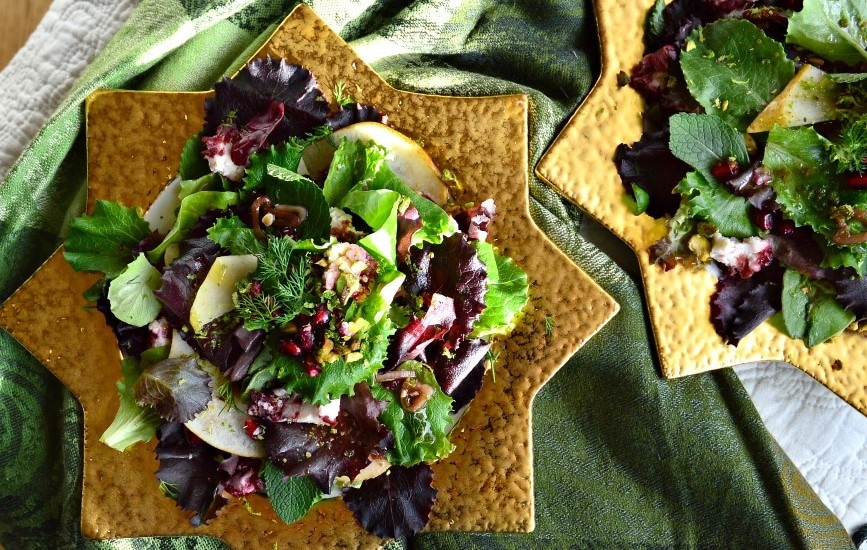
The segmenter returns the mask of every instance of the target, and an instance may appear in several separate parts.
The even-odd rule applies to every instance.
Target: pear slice
[[[264,447],[261,441],[250,438],[245,431],[245,422],[251,417],[244,412],[244,404],[237,405],[228,403],[214,391],[206,408],[200,412],[191,420],[185,423],[186,427],[194,434],[210,445],[225,452],[245,457],[261,457],[265,455]],[[206,361],[200,360],[200,365],[213,379],[215,388],[219,387],[225,380],[217,367]]]
[[[787,128],[801,126],[834,119],[836,115],[836,107],[834,103],[834,96],[836,85],[823,71],[809,64],[805,64],[795,75],[781,93],[777,95],[753,121],[747,129],[748,133],[768,132],[775,126]]]
[[[238,282],[256,269],[257,265],[257,258],[253,255],[228,255],[217,258],[208,273],[197,292],[190,310],[190,325],[196,333],[200,332],[204,325],[235,308],[233,297]]]
[[[373,142],[384,147],[392,153],[385,160],[391,170],[412,189],[441,206],[449,200],[449,189],[443,181],[439,170],[425,150],[415,141],[407,136],[385,125],[375,122],[360,122],[338,129],[330,136],[308,146],[303,153],[302,164],[299,168],[300,173],[303,169],[313,180],[321,181],[330,164],[336,149],[335,144],[344,138],[353,141]]]

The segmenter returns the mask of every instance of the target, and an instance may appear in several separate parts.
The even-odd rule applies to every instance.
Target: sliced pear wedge
[[[331,136],[321,139],[307,147],[303,153],[302,161],[303,165],[299,167],[299,172],[306,173],[314,180],[321,181],[331,163],[337,143],[342,139],[354,141],[373,142],[382,146],[392,152],[385,161],[393,172],[412,189],[439,205],[445,204],[449,198],[448,187],[443,181],[439,170],[425,150],[414,140],[387,126],[376,122],[360,122],[337,130]]]
[[[197,292],[190,310],[190,324],[194,331],[198,333],[204,325],[235,308],[233,297],[238,282],[256,269],[257,265],[257,258],[253,255],[228,255],[218,257],[213,264]]]
[[[782,92],[774,98],[754,120],[747,129],[747,133],[756,133],[769,131],[775,126],[787,128],[800,126],[835,119],[836,110],[834,99],[836,84],[821,70],[809,64],[805,64],[795,75]]]
[[[225,452],[246,457],[261,457],[265,455],[264,448],[261,441],[250,438],[245,431],[245,422],[251,417],[232,404],[215,395],[204,410],[184,425],[193,433],[210,445]]]
[[[244,412],[245,404],[236,406],[228,403],[215,392],[225,380],[217,367],[206,361],[200,359],[199,364],[213,380],[213,388],[212,397],[206,408],[185,424],[191,432],[210,445],[225,452],[246,457],[261,457],[265,455],[263,442],[249,438],[245,431],[245,423],[250,417]],[[194,355],[195,351],[181,338],[177,331],[173,331],[169,358]]]

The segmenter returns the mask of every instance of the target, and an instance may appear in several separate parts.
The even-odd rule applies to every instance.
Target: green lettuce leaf
[[[782,313],[785,327],[791,337],[803,339],[807,347],[813,347],[839,334],[855,320],[855,315],[851,312],[847,311],[836,301],[834,288],[808,278],[793,270],[787,270],[784,276],[782,294]]]
[[[744,238],[755,235],[758,233],[750,218],[750,204],[746,199],[734,195],[714,180],[709,180],[697,172],[691,172],[678,184],[677,189],[681,194],[690,216],[699,218],[707,221],[714,225],[721,234],[731,237]]]
[[[133,249],[150,234],[149,224],[143,219],[140,209],[128,208],[118,203],[101,200],[97,200],[92,215],[82,215],[71,222],[68,236],[65,242],[64,257],[75,270],[101,272],[111,279],[117,277],[135,257]]]
[[[322,190],[330,207],[339,205],[349,191],[363,176],[366,164],[365,147],[358,141],[350,141],[343,138],[338,145],[333,158]]]
[[[768,136],[763,162],[774,174],[773,186],[780,204],[786,216],[799,226],[810,226],[831,244],[839,227],[835,220],[841,216],[846,218],[852,233],[867,231],[865,224],[849,217],[853,208],[867,208],[867,191],[852,189],[845,183],[843,176],[838,174],[830,160],[828,140],[809,127],[791,129],[774,128]],[[857,255],[867,252],[865,245],[856,245],[848,248]]]
[[[448,438],[451,419],[452,399],[442,392],[432,371],[422,363],[415,361],[407,361],[401,364],[400,368],[415,372],[417,380],[432,387],[435,391],[420,410],[415,412],[406,411],[400,406],[399,399],[393,397],[390,403],[380,416],[380,421],[388,427],[394,435],[394,447],[388,451],[388,459],[393,465],[410,466],[423,462],[432,463],[447,456],[455,448]]]
[[[733,158],[742,166],[749,164],[749,157],[743,134],[718,116],[710,114],[696,114],[680,113],[669,117],[670,133],[669,146],[674,155],[702,173],[710,182],[714,179],[711,170],[714,166],[729,158]]]
[[[155,264],[159,263],[168,246],[185,239],[188,232],[209,209],[225,210],[232,205],[237,204],[239,198],[238,193],[222,191],[201,191],[191,194],[182,200],[175,223],[172,228],[159,245],[147,253],[148,259]]]
[[[405,183],[390,169],[385,161],[388,151],[382,147],[374,144],[368,144],[366,150],[366,166],[364,176],[356,189],[365,190],[374,190],[381,189],[395,191],[409,198],[413,205],[418,211],[423,223],[422,228],[413,235],[413,243],[417,244],[421,242],[440,243],[444,237],[454,234],[457,230],[457,223],[440,207],[435,203],[417,193]]]
[[[737,19],[724,19],[696,29],[690,34],[681,52],[680,63],[690,92],[709,114],[716,115],[740,130],[744,130],[754,118],[785,86],[794,75],[794,63],[787,59],[782,44],[772,39],[750,22]]]
[[[790,17],[786,39],[789,43],[798,45],[810,50],[831,61],[840,61],[850,65],[856,65],[867,61],[867,4],[862,0],[803,0],[803,9]]]
[[[209,190],[215,190],[216,186],[217,173],[209,173],[196,179],[183,180],[179,182],[178,200],[182,200],[188,196],[200,191]]]
[[[161,309],[162,304],[153,292],[161,286],[161,272],[148,262],[146,256],[142,253],[119,275],[109,284],[108,295],[111,312],[120,320],[133,326],[142,327],[156,319]]]
[[[315,404],[325,404],[334,399],[344,395],[353,395],[355,384],[364,381],[372,386],[375,373],[381,368],[387,355],[388,339],[394,332],[394,325],[388,317],[384,318],[364,331],[355,335],[362,340],[360,351],[363,358],[355,361],[348,362],[342,357],[332,362],[322,365],[322,371],[317,375],[312,377],[308,375],[299,359],[281,354],[277,355],[271,364],[267,367],[282,384],[287,391],[300,394],[305,400]]]
[[[518,315],[528,302],[529,285],[527,275],[511,259],[496,252],[491,244],[477,240],[474,244],[479,258],[486,265],[488,277],[485,299],[486,305],[479,318],[473,326],[472,338],[509,334],[514,327]]]
[[[269,500],[274,510],[282,520],[288,523],[292,523],[306,516],[312,507],[322,499],[323,495],[314,482],[304,476],[286,476],[281,469],[267,461],[261,473]]]
[[[341,208],[351,211],[363,219],[375,232],[361,239],[358,244],[363,247],[380,261],[385,261],[394,266],[396,261],[398,214],[402,201],[401,193],[383,189],[366,191],[354,189],[345,195],[340,204]]]
[[[168,347],[150,349],[143,355],[141,363],[134,358],[128,358],[121,361],[121,367],[122,379],[115,383],[120,399],[120,405],[115,417],[111,424],[100,437],[100,441],[114,449],[122,452],[131,445],[138,442],[147,442],[155,436],[156,430],[164,421],[153,409],[139,405],[136,401],[133,389],[141,374],[143,367],[143,363],[156,362],[164,358],[168,352]]]

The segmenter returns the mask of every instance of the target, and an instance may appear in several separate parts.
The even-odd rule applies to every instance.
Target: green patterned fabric
[[[764,428],[744,389],[730,370],[671,381],[661,380],[655,365],[640,290],[622,269],[579,235],[580,213],[531,177],[532,212],[540,227],[623,306],[621,313],[582,349],[536,398],[533,418],[538,526],[533,534],[426,534],[389,546],[427,548],[852,548],[847,533],[807,485]],[[565,0],[377,0],[309,0],[309,4],[395,87],[426,93],[476,95],[522,92],[531,96],[530,174],[546,146],[589,90],[598,69],[596,37],[589,1]],[[10,295],[58,245],[70,218],[82,212],[85,194],[83,99],[95,88],[206,89],[221,75],[234,72],[295,3],[288,0],[143,0],[128,22],[85,73],[53,117],[0,185],[0,301]],[[203,537],[86,542],[80,534],[81,410],[75,399],[4,331],[0,337],[0,540],[6,548],[224,548],[223,543]]]

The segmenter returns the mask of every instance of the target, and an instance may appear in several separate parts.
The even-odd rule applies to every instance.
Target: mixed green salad
[[[856,0],[678,0],[668,3],[658,0],[648,14],[645,32],[646,56],[622,79],[645,97],[644,134],[636,144],[618,146],[614,159],[635,211],[667,220],[668,234],[649,248],[650,260],[667,270],[679,265],[709,267],[718,275],[717,289],[711,298],[712,324],[726,343],[735,345],[768,318],[788,335],[812,347],[848,329],[857,330],[867,317],[867,44],[867,3]]]
[[[180,174],[144,215],[139,207],[97,200],[92,213],[73,220],[63,254],[74,269],[104,274],[88,293],[114,330],[123,354],[119,412],[100,440],[118,450],[156,437],[159,488],[190,513],[193,525],[209,521],[228,500],[262,492],[286,523],[302,518],[323,498],[341,496],[365,529],[381,537],[399,537],[423,529],[436,497],[430,465],[455,449],[448,436],[458,413],[475,396],[492,361],[491,341],[510,332],[528,299],[527,275],[485,239],[496,208],[492,200],[455,206],[430,159],[414,141],[390,129],[379,109],[350,101],[336,90],[336,105],[328,104],[313,75],[303,67],[268,58],[252,61],[236,78],[219,81],[206,105],[205,129],[188,139],[180,161]]]

